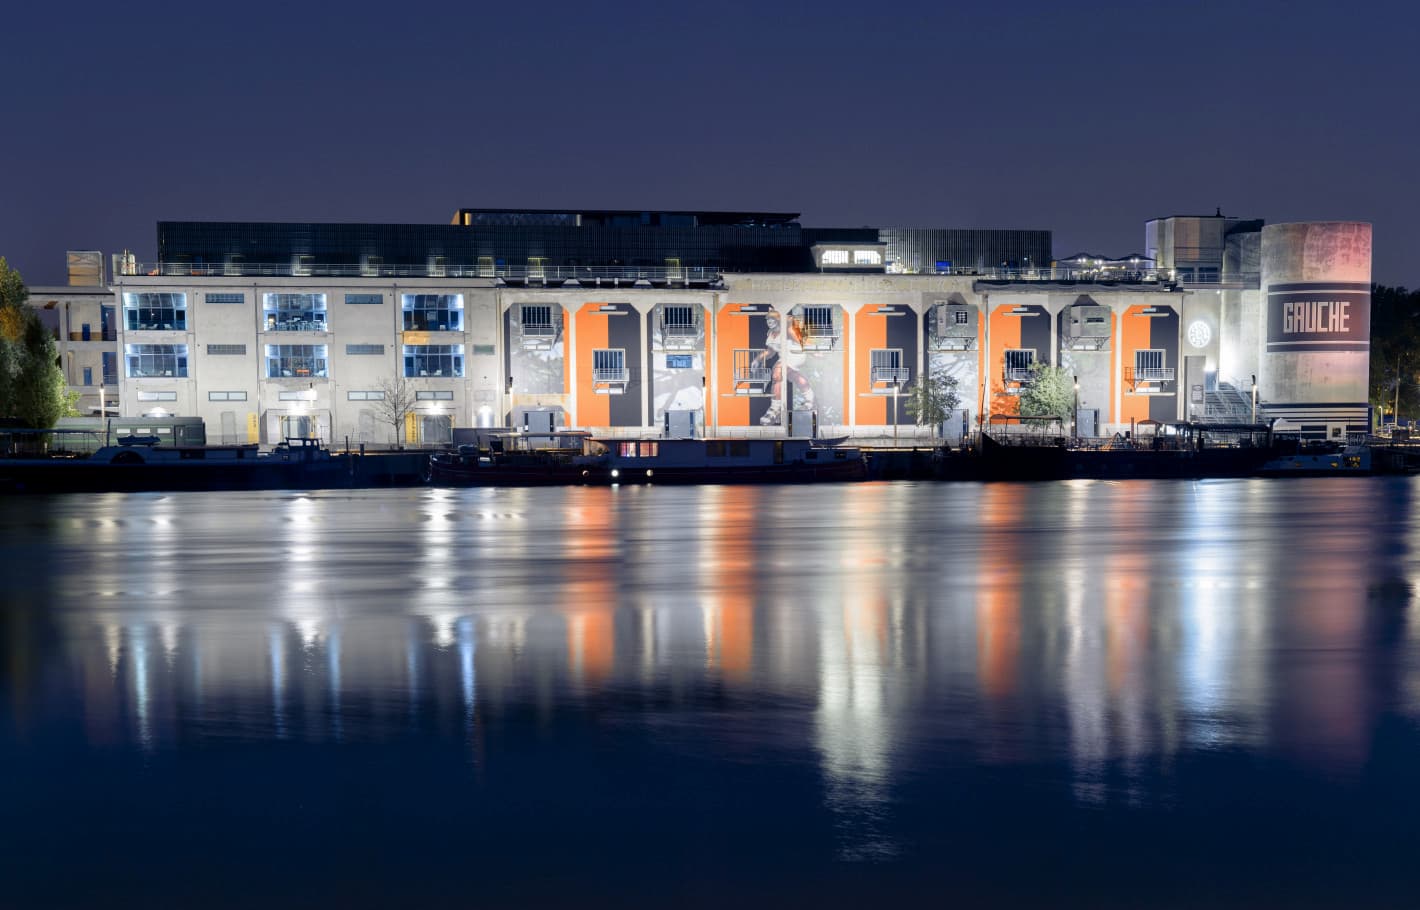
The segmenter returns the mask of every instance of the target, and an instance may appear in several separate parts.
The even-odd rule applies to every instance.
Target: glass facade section
[[[142,344],[130,344],[125,346],[126,377],[131,378],[187,378],[188,362],[188,345]]]
[[[186,330],[187,295],[183,293],[146,293],[123,293],[124,320],[128,331]]]
[[[447,295],[425,294],[406,294],[401,296],[404,331],[456,331],[462,328],[463,297],[459,294]]]
[[[293,331],[326,332],[326,295],[306,293],[267,293],[263,299],[263,318],[266,331]]]
[[[328,378],[327,345],[265,345],[265,354],[267,365],[267,378]]]
[[[464,345],[405,345],[403,351],[405,377],[464,377]]]

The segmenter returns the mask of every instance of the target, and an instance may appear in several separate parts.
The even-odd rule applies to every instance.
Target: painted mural
[[[702,308],[698,305],[662,305],[655,306],[647,315],[650,344],[648,359],[651,368],[650,407],[653,423],[659,426],[666,411],[700,411],[707,422],[712,419],[706,408],[706,331]]]
[[[507,374],[511,382],[510,391],[515,395],[561,394],[566,390],[564,338],[565,324],[562,306],[554,303],[530,303],[511,305],[505,316],[505,349],[507,353]]]

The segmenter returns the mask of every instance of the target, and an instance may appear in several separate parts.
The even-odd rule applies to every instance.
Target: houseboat
[[[429,460],[427,481],[436,486],[542,486],[579,484],[584,482],[584,472],[599,465],[605,456],[588,453],[589,439],[586,433],[572,432],[533,434],[498,431],[481,431],[477,443],[459,445],[452,450],[433,454]]]
[[[661,439],[600,439],[592,441],[588,454],[598,459],[584,468],[586,482],[596,484],[631,483],[784,483],[863,480],[867,474],[866,462],[860,450],[806,438],[748,439],[665,438]]]
[[[125,437],[120,445],[103,446],[87,457],[0,459],[0,490],[23,492],[122,492],[145,491],[308,489],[351,487],[355,468],[350,456],[333,455],[315,439],[289,439],[264,454],[254,445],[208,446],[160,446],[155,437]]]

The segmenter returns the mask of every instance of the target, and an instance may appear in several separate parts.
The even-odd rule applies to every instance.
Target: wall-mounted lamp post
[[[1252,412],[1251,422],[1255,425],[1257,422],[1257,386],[1256,375],[1252,373],[1251,380],[1251,390]]]

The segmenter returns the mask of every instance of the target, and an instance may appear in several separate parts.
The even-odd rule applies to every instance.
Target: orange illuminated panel
[[[578,424],[582,426],[605,427],[610,426],[610,403],[608,395],[597,395],[592,380],[591,368],[594,350],[608,347],[609,326],[607,314],[600,310],[605,304],[598,302],[589,302],[582,305],[575,315],[574,330],[577,377],[571,377],[572,369],[564,370],[566,381],[575,392]]]
[[[887,347],[887,319],[877,313],[877,304],[860,307],[856,315],[858,338],[854,368],[855,385],[860,394],[857,399],[856,414],[858,424],[879,425],[888,423],[888,411],[889,403],[885,397],[866,394],[873,388],[871,380],[871,350]]]
[[[1133,364],[1136,351],[1151,349],[1152,318],[1142,314],[1147,307],[1140,305],[1128,307],[1123,316],[1121,339],[1121,356],[1125,364]],[[1121,400],[1121,411],[1119,421],[1123,423],[1146,420],[1150,418],[1150,400],[1148,396],[1128,394],[1130,388],[1126,382]]]
[[[735,348],[749,348],[749,327],[747,317],[739,313],[744,304],[730,304],[719,311],[716,327],[719,339],[715,366],[719,398],[716,404],[718,408],[718,423],[727,426],[745,427],[750,425],[750,403],[747,397],[735,395],[733,360]]]
[[[1005,351],[1022,347],[1022,317],[1013,313],[1014,308],[1011,304],[994,307],[989,315],[991,347],[989,358],[985,365],[983,381],[988,383],[992,393],[987,403],[988,415],[1019,415],[1019,396],[1005,394],[1004,372],[1005,366]]]

